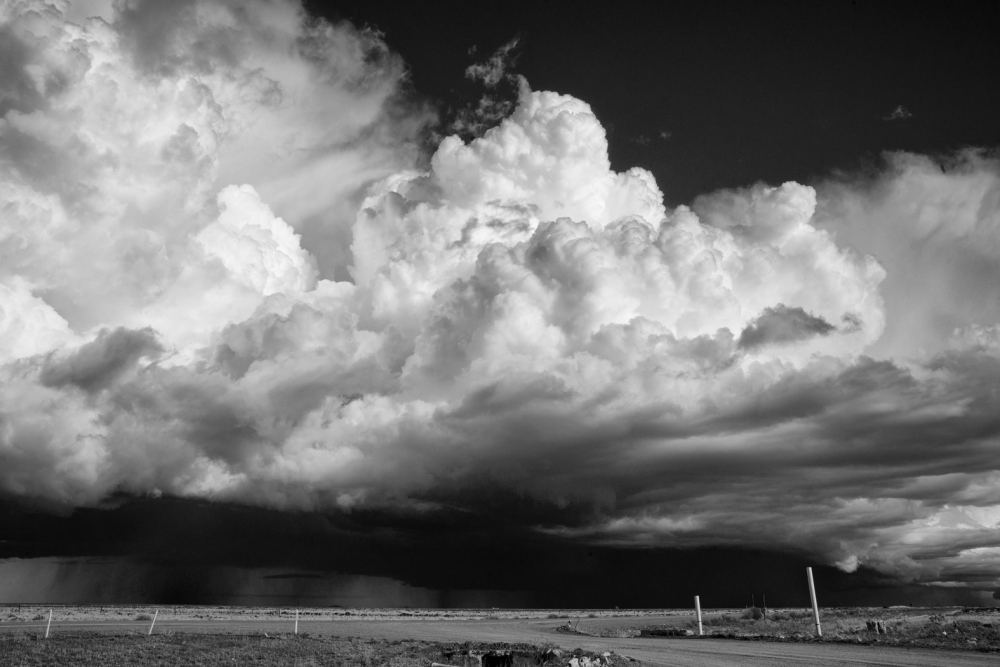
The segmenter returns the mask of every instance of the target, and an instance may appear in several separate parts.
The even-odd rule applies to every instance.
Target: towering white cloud
[[[0,362],[41,354],[57,348],[74,340],[74,336],[64,319],[48,304],[43,300],[34,296],[27,282],[19,276],[14,276],[5,284],[0,284]]]
[[[882,289],[889,305],[886,334],[873,349],[873,355],[906,357],[940,350],[956,328],[975,323],[991,325],[1000,321],[1000,299],[996,299],[1000,275],[1000,164],[972,150],[941,163],[924,156],[901,153],[889,156],[887,171],[873,179],[824,183],[825,204],[818,217],[818,224],[836,234],[840,241],[876,254],[889,273]]]
[[[587,104],[571,97],[548,92],[526,95],[512,116],[482,138],[466,145],[456,137],[445,138],[433,158],[433,171],[447,201],[460,206],[473,206],[494,200],[530,200],[544,220],[564,216],[586,220],[598,227],[627,214],[640,215],[655,225],[664,215],[662,197],[650,172],[636,168],[620,175],[610,170],[605,132]]]
[[[2,10],[12,66],[3,70],[0,131],[0,491],[74,504],[94,503],[112,492],[169,493],[297,508],[408,505],[446,496],[461,505],[464,491],[484,479],[561,507],[585,508],[586,522],[541,528],[594,540],[675,545],[754,544],[806,550],[850,570],[862,562],[923,581],[997,582],[968,564],[994,557],[997,496],[996,318],[953,302],[962,279],[979,287],[996,244],[996,164],[979,156],[940,176],[915,157],[874,186],[782,184],[715,193],[669,212],[650,172],[611,170],[605,131],[588,105],[569,96],[524,90],[514,114],[473,142],[445,138],[423,171],[416,168],[411,140],[431,116],[395,95],[402,65],[372,33],[307,20],[293,2],[190,2],[121,4],[107,20],[68,21],[62,6],[20,1]],[[929,249],[929,271],[956,278],[949,290],[901,297],[892,274],[913,249]],[[913,306],[916,329],[948,311],[948,336],[901,332],[892,314]],[[982,270],[947,269],[955,244],[949,239],[984,261]],[[890,355],[933,342],[903,366]],[[896,256],[888,239],[912,238]]]
[[[331,238],[346,239],[353,216],[339,211],[366,183],[411,163],[407,141],[428,116],[417,108],[403,123],[389,122],[402,106],[393,96],[404,69],[374,34],[310,21],[294,2],[145,2],[122,4],[111,25],[96,17],[77,25],[64,19],[61,6],[37,1],[6,4],[4,20],[11,65],[4,69],[2,114],[3,186],[0,197],[6,213],[2,233],[0,277],[18,275],[31,283],[75,330],[131,321],[131,312],[150,308],[194,270],[202,250],[191,238],[217,238],[215,227],[251,229],[255,224],[233,221],[234,215],[256,215],[227,194],[226,186],[241,186],[242,200],[249,200],[246,187],[264,194],[265,215],[284,216],[323,251]],[[242,254],[273,254],[268,241],[250,233],[243,242]],[[346,273],[347,258],[328,255],[315,270]],[[285,271],[265,260],[262,270]],[[315,265],[315,258],[292,261]],[[207,268],[204,279],[216,282]]]

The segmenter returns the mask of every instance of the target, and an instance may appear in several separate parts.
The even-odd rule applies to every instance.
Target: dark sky
[[[445,3],[305,2],[307,21],[298,1],[144,0],[113,8],[108,0],[75,0],[65,14],[40,0],[0,11],[0,483],[0,602],[130,602],[389,606],[676,607],[698,594],[706,607],[739,606],[763,592],[772,607],[806,605],[805,566],[815,567],[822,604],[994,604],[1000,587],[1000,381],[1000,44],[986,4],[854,3]]]
[[[911,4],[838,2],[816,3],[639,3],[621,5],[597,2],[488,4],[456,2],[435,3],[422,11],[399,13],[391,3],[314,1],[307,4],[322,16],[346,18],[378,29],[408,63],[413,87],[445,109],[457,109],[478,97],[476,84],[463,78],[464,67],[488,55],[517,35],[522,37],[516,69],[535,90],[553,90],[587,100],[608,131],[612,164],[617,171],[640,165],[653,171],[669,205],[683,204],[715,189],[794,180],[806,183],[840,169],[853,171],[879,159],[884,150],[947,154],[966,147],[1000,146],[1000,128],[994,111],[1000,106],[1000,47],[992,31],[988,3],[966,3],[959,6],[920,2]],[[886,121],[900,106],[909,116]]]

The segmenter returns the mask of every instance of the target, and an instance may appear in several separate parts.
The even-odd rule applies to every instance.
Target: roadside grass
[[[706,612],[703,616],[704,635],[708,637],[763,641],[822,642],[945,648],[1000,653],[1000,608],[917,608],[905,607],[869,608],[825,608],[820,612],[823,637],[816,637],[813,617],[810,610],[799,609],[767,610],[750,608],[725,612]],[[556,629],[564,633],[606,637],[629,638],[642,636],[698,638],[698,626],[693,613],[664,622],[623,624],[608,621],[586,624],[581,626],[570,623]]]
[[[787,614],[773,612],[756,619],[746,614],[724,614],[703,619],[703,625],[708,634],[716,633],[759,634],[778,637],[811,636],[815,633],[815,627],[811,612],[794,612]],[[824,634],[831,636],[848,632],[859,627],[865,627],[864,620],[832,614],[824,614],[821,618]],[[689,621],[682,627],[692,630],[697,630],[697,621]]]
[[[414,640],[384,640],[305,635],[166,633],[149,636],[139,633],[104,633],[92,632],[63,632],[46,640],[38,633],[0,633],[0,667],[46,667],[52,665],[94,665],[105,667],[198,667],[246,665],[288,667],[428,667],[434,662],[471,667],[482,664],[483,653],[508,654],[510,667],[566,667],[575,657],[577,666],[608,667],[627,667],[630,663],[629,659],[613,654],[599,655],[579,650],[572,652],[523,644],[454,644]]]
[[[106,634],[91,632],[63,632],[46,640],[33,633],[0,635],[0,667],[38,667],[50,665],[98,665],[110,667],[164,667],[168,665],[182,667],[207,667],[213,665],[267,665],[295,667],[346,666],[374,667],[379,664],[394,667],[414,667],[427,665],[428,644],[421,642],[366,641],[302,635],[264,636],[260,635],[161,634],[149,636],[140,633]]]
[[[812,612],[799,610],[754,613],[752,609],[744,612],[706,615],[703,619],[704,632],[706,636],[771,641],[816,641],[961,649],[1000,653],[1000,619],[990,610],[960,610],[947,613],[929,613],[925,610],[912,610],[865,608],[823,609],[821,615],[822,638],[816,636]],[[629,629],[645,636],[697,636],[697,621],[691,619],[672,626],[648,626]],[[881,632],[876,626],[870,627],[868,621],[881,621]],[[622,630],[616,628],[614,636],[621,636]]]

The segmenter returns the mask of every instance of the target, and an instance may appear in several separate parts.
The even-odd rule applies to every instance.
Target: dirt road
[[[300,621],[299,631],[303,633],[369,638],[414,639],[461,642],[470,641],[545,643],[556,644],[566,649],[582,648],[594,651],[610,650],[654,666],[701,667],[844,667],[875,666],[898,667],[992,667],[1000,663],[997,655],[938,650],[828,644],[804,644],[714,639],[654,638],[602,638],[558,633],[555,629],[566,621],[511,619],[465,620],[386,620]],[[157,622],[156,632],[288,633],[293,629],[288,621],[184,621]],[[52,633],[63,630],[130,631],[142,632],[149,627],[148,622],[53,622]],[[0,631],[44,631],[45,623],[0,623]]]

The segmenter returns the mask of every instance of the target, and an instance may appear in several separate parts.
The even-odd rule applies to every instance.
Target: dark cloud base
[[[765,594],[770,607],[807,607],[804,567],[814,566],[821,601],[826,606],[912,604],[981,604],[983,598],[971,591],[905,585],[863,567],[849,575],[794,554],[729,548],[667,549],[632,549],[594,546],[538,533],[504,517],[523,517],[526,508],[494,506],[489,518],[442,514],[402,516],[392,512],[290,513],[226,504],[164,498],[156,499],[120,499],[109,509],[78,509],[61,516],[9,502],[0,505],[0,558],[45,559],[71,564],[60,569],[44,601],[66,603],[251,604],[322,606],[385,606],[602,608],[687,607],[696,593],[707,607],[740,607]],[[33,602],[37,599],[9,599],[2,602]]]

